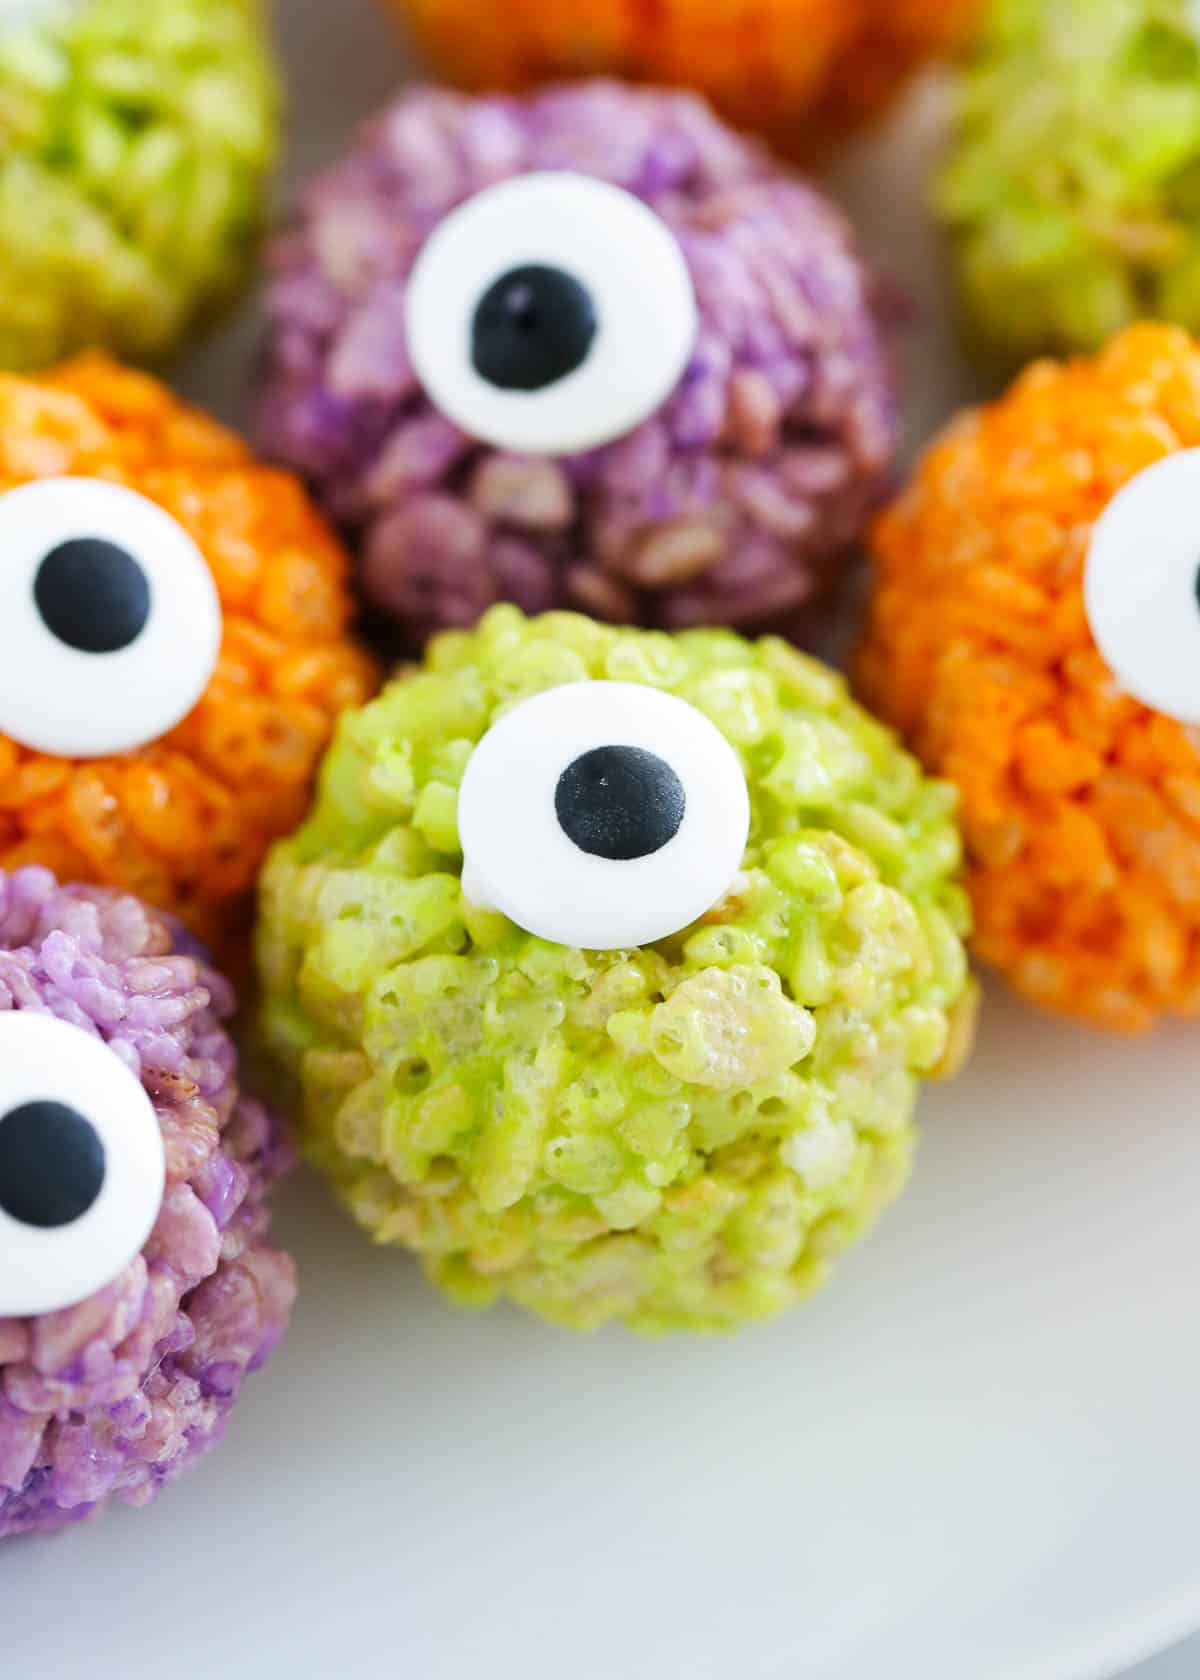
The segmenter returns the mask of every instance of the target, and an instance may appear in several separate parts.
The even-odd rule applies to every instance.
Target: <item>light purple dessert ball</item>
[[[284,1334],[295,1290],[292,1261],[267,1244],[268,1193],[288,1156],[268,1111],[239,1093],[236,1050],[224,1024],[234,1008],[233,990],[172,918],[108,889],[60,885],[46,869],[28,867],[0,875],[0,1536],[51,1530],[89,1515],[111,1499],[140,1506],[219,1438],[246,1374],[259,1366]]]
[[[515,96],[466,97],[426,87],[409,92],[367,128],[356,151],[315,179],[275,248],[258,428],[265,450],[304,474],[361,552],[365,593],[414,646],[439,627],[471,625],[492,602],[508,598],[530,613],[561,606],[666,629],[713,623],[804,637],[887,484],[897,431],[885,292],[867,271],[841,212],[689,95],[596,82]]]

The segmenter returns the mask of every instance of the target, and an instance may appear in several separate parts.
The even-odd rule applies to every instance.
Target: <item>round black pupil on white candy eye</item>
[[[143,568],[124,548],[95,536],[68,540],[50,551],[40,563],[34,585],[35,602],[45,625],[58,640],[79,651],[100,654],[117,652],[133,643],[144,628],[150,613],[150,589]]]
[[[84,1215],[96,1201],[104,1182],[105,1156],[102,1142],[91,1123],[75,1109],[55,1101],[36,1100],[14,1108],[0,1118],[0,1209],[22,1224],[47,1229],[69,1225]]]
[[[546,265],[525,265],[506,272],[490,286],[478,304],[472,326],[472,364],[483,379],[502,390],[539,391],[574,372],[585,361],[595,336],[597,323],[593,299],[585,287],[568,272]]]
[[[656,853],[675,836],[682,824],[687,802],[682,784],[671,766],[658,756],[641,748],[613,745],[596,748],[574,760],[561,775],[555,792],[555,809],[561,829],[580,850],[605,859],[629,861]]]

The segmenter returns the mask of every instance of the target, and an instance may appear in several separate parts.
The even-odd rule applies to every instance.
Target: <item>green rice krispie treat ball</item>
[[[588,1328],[617,1317],[642,1330],[722,1328],[769,1315],[805,1295],[906,1180],[919,1078],[948,1071],[968,1045],[972,997],[962,942],[967,920],[951,788],[926,778],[887,730],[849,699],[842,678],[773,637],[753,644],[728,631],[649,632],[609,627],[563,612],[532,619],[499,605],[471,632],[446,632],[372,704],[344,715],[308,823],[275,850],[264,876],[259,944],[266,1045],[293,1089],[309,1155],[373,1239],[415,1249],[433,1281],[462,1303],[508,1297],[560,1324]]]
[[[959,84],[955,137],[938,190],[938,207],[954,242],[965,317],[982,344],[1014,364],[1041,352],[1096,348],[1114,332],[1141,317],[1167,318],[1200,330],[1200,10],[1194,0],[989,0],[981,36]]]
[[[164,356],[184,334],[231,300],[249,271],[264,211],[264,185],[277,145],[277,97],[261,0],[0,0],[0,368],[32,370],[79,348],[105,346],[143,362]]]

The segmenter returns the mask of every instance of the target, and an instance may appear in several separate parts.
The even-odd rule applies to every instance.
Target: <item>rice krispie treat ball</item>
[[[267,1243],[269,1189],[288,1160],[271,1118],[260,1105],[239,1094],[236,1052],[224,1024],[235,1007],[231,988],[172,919],[112,890],[59,885],[48,870],[30,867],[0,875],[0,1536],[57,1529],[115,1500],[141,1506],[220,1438],[245,1376],[264,1361],[284,1333],[294,1294],[293,1263]]]
[[[471,626],[488,605],[506,598],[530,612],[567,605],[603,618],[671,628],[713,623],[802,634],[822,593],[836,580],[887,480],[897,423],[877,293],[838,210],[687,96],[592,82],[528,96],[471,99],[427,88],[408,93],[368,129],[353,154],[315,180],[276,251],[259,435],[268,452],[308,476],[325,506],[362,549],[365,593],[415,647],[437,628]]]
[[[1145,324],[1125,331],[1095,358],[1034,365],[999,402],[959,418],[929,452],[909,488],[880,522],[876,536],[878,579],[858,668],[864,695],[907,735],[930,769],[959,785],[980,954],[1033,1001],[1116,1029],[1143,1029],[1162,1015],[1200,1011],[1200,604],[1194,522],[1200,499],[1200,348],[1179,328]]]
[[[643,81],[692,87],[707,96],[730,121],[768,136],[788,153],[808,154],[833,135],[871,119],[886,107],[915,68],[952,49],[967,34],[979,0],[731,0],[590,0],[586,6],[553,5],[552,0],[511,0],[504,7],[480,8],[471,0],[389,0],[428,59],[447,80],[476,90],[529,87],[552,77],[612,73]]]
[[[938,192],[939,209],[955,243],[963,308],[969,327],[984,346],[1015,363],[1042,351],[1098,348],[1110,334],[1142,317],[1162,317],[1200,328],[1200,42],[1194,0],[990,0],[979,48],[962,75],[956,134]]]
[[[162,357],[180,338],[231,300],[249,270],[264,212],[264,183],[276,150],[277,98],[259,0],[7,0],[0,14],[0,368],[36,368],[77,349],[103,344],[136,360]]]
[[[215,948],[246,923],[250,891],[269,841],[293,827],[307,807],[313,770],[341,707],[360,703],[373,687],[373,667],[346,634],[350,614],[344,554],[294,478],[259,465],[233,435],[179,402],[159,383],[94,356],[36,378],[0,377],[0,868],[40,862],[67,878],[120,886],[179,916]]]
[[[423,664],[340,724],[310,820],[274,852],[264,875],[259,945],[266,1045],[289,1077],[311,1156],[373,1239],[414,1249],[431,1279],[462,1303],[506,1296],[562,1325],[587,1328],[617,1317],[642,1330],[726,1328],[779,1311],[822,1282],[833,1258],[903,1186],[914,1142],[913,1109],[921,1076],[947,1070],[966,1052],[971,1012],[952,790],[924,778],[887,731],[848,699],[841,678],[776,638],[752,644],[727,631],[624,631],[562,612],[531,620],[501,605],[474,631],[439,636]]]

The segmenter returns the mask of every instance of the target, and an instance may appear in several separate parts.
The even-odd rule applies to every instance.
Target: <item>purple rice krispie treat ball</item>
[[[268,1192],[288,1157],[264,1107],[239,1094],[236,1051],[224,1023],[234,1009],[233,991],[173,919],[111,889],[60,885],[47,869],[28,867],[0,874],[0,1536],[57,1529],[114,1499],[140,1506],[219,1439],[246,1374],[259,1366],[284,1334],[295,1291],[292,1261],[267,1244]]]
[[[557,606],[668,629],[712,623],[803,637],[886,484],[897,432],[884,292],[866,270],[841,212],[689,95],[596,82],[517,96],[466,97],[427,87],[407,93],[368,128],[353,153],[315,179],[275,248],[258,431],[266,450],[304,474],[361,552],[364,590],[412,646],[440,627],[470,625],[499,598],[532,613]]]

